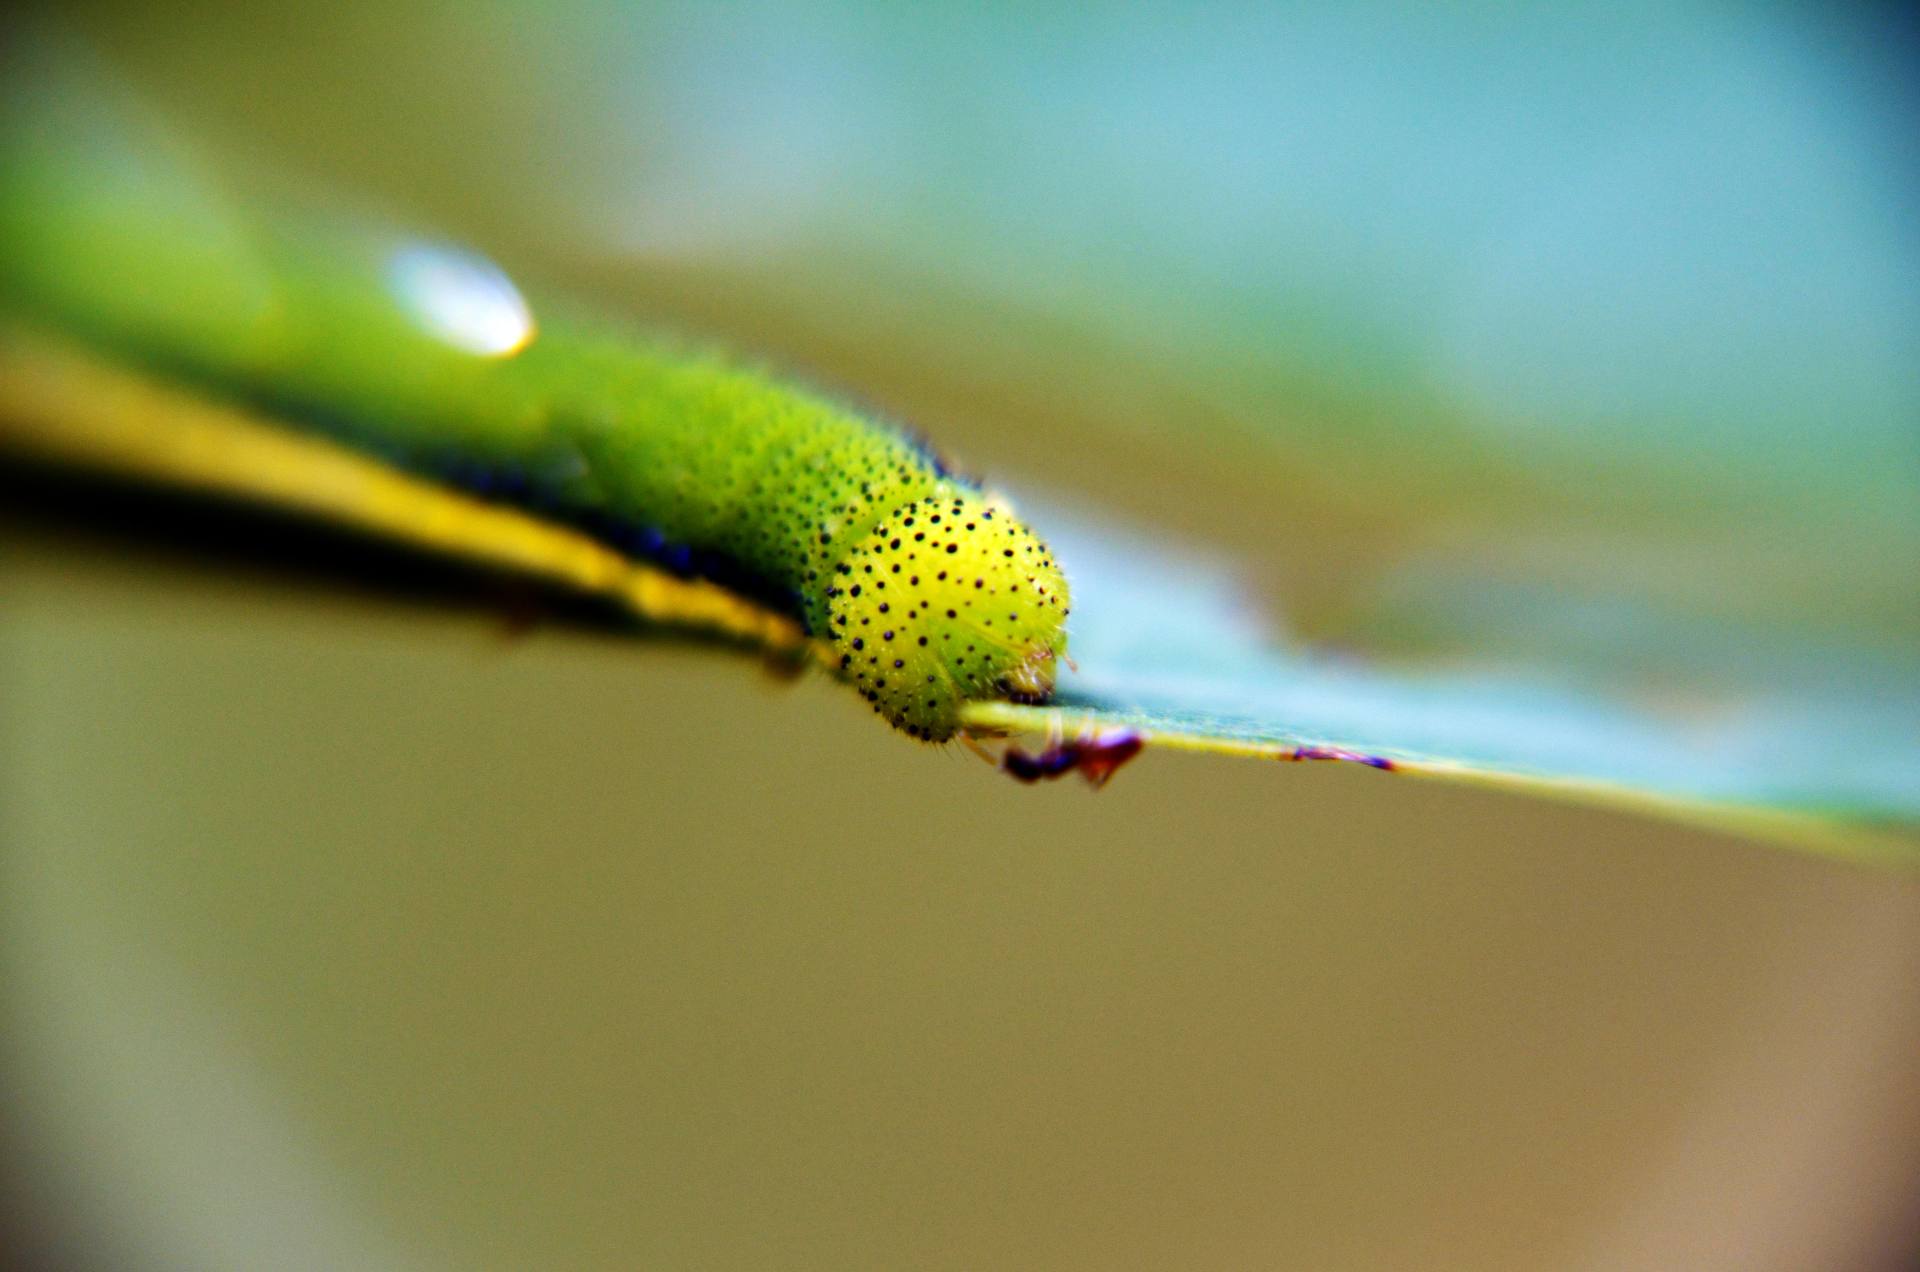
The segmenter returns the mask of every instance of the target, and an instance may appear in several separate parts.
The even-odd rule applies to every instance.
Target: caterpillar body
[[[123,152],[104,160],[85,148],[42,144],[15,129],[0,151],[0,303],[18,319],[51,327],[160,376],[344,445],[422,479],[571,525],[625,554],[729,590],[794,618],[874,710],[914,738],[942,742],[959,732],[962,704],[978,699],[1044,702],[1067,643],[1068,583],[1046,547],[1003,503],[951,471],[919,440],[735,357],[557,306],[534,306],[492,265],[457,248],[309,221],[283,222],[238,209],[200,178]]]

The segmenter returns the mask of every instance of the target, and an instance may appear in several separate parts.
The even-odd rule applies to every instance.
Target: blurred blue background
[[[501,5],[342,8],[321,28],[268,4],[185,25],[128,8],[95,19],[90,37],[202,132],[483,241],[523,268],[757,345],[896,408],[993,473],[1075,481],[1087,499],[1230,549],[1306,631],[1372,644],[1494,645],[1576,662],[1548,612],[1583,593],[1661,631],[1666,646],[1727,644],[1725,629],[1690,641],[1691,618],[1920,655],[1920,253],[1914,22],[1897,8],[1701,4],[1405,11],[1393,6],[953,6],[576,3],[534,12]],[[1481,591],[1465,632],[1454,606],[1466,581]],[[1155,488],[1171,463],[1196,479]]]

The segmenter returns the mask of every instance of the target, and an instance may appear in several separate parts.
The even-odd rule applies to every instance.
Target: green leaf
[[[1920,677],[1892,660],[1857,659],[1835,676],[1832,653],[1808,666],[1781,658],[1761,664],[1767,673],[1687,696],[1635,693],[1628,682],[1501,661],[1474,667],[1431,663],[1394,665],[1300,646],[1273,621],[1247,611],[1244,590],[1226,570],[1146,544],[1115,528],[1056,513],[1036,518],[1074,572],[1075,605],[1071,639],[1075,662],[1054,708],[978,703],[967,717],[978,726],[1071,737],[1132,730],[1156,746],[1278,760],[1332,760],[1626,807],[1706,822],[1846,856],[1920,863]]]

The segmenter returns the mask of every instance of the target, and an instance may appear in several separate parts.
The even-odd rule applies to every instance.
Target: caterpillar
[[[491,263],[460,248],[328,221],[281,218],[237,205],[185,165],[13,125],[0,140],[0,307],[14,326],[51,331],[166,384],[229,405],[432,486],[567,528],[624,557],[791,619],[830,672],[853,686],[880,716],[915,739],[941,743],[961,733],[961,707],[971,701],[1045,702],[1066,649],[1069,585],[1045,544],[999,499],[953,471],[924,441],[736,356],[553,302],[533,303]]]

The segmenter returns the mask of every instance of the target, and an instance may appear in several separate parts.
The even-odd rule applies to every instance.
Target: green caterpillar
[[[19,321],[54,330],[154,375],[344,445],[424,480],[569,525],[630,556],[726,589],[794,618],[877,713],[915,738],[941,742],[959,733],[961,705],[972,700],[1045,701],[1066,646],[1067,583],[1045,546],[1001,504],[952,472],[922,443],[733,357],[552,305],[528,305],[500,272],[461,250],[329,224],[280,221],[238,208],[182,162],[15,122],[0,148],[0,304]]]

